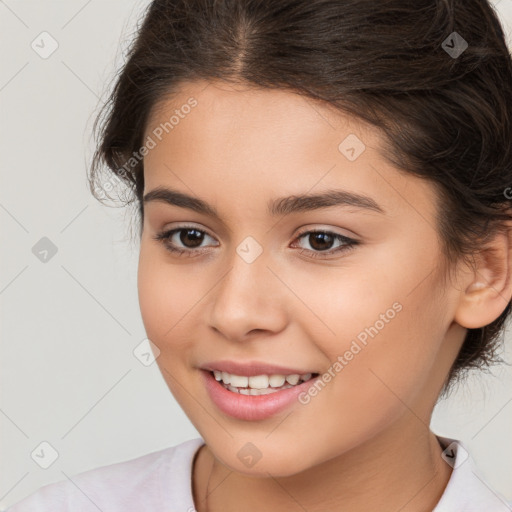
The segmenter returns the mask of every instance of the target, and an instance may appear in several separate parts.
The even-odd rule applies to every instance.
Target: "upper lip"
[[[212,371],[214,370],[221,371],[236,375],[245,376],[270,375],[290,375],[297,374],[301,375],[309,373],[316,373],[311,371],[271,364],[263,362],[253,361],[245,362],[245,363],[234,361],[223,360],[219,361],[211,361],[201,366],[201,369]]]

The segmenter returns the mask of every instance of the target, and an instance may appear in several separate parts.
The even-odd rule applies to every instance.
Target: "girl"
[[[146,333],[166,384],[202,437],[132,460],[98,468],[44,487],[12,508],[10,512],[51,511],[272,511],[503,512],[511,510],[505,499],[481,478],[462,442],[436,435],[429,427],[434,406],[470,368],[484,368],[497,360],[496,352],[510,310],[512,238],[508,188],[512,181],[512,62],[498,18],[487,0],[279,0],[156,0],[151,3],[101,119],[100,139],[90,173],[91,191],[102,200],[112,175],[128,186],[140,214],[139,302]],[[107,165],[108,179],[101,175],[102,163]]]

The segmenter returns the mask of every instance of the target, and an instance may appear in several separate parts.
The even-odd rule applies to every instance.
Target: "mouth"
[[[239,375],[205,369],[201,369],[200,373],[208,395],[218,410],[232,418],[248,421],[255,421],[267,419],[291,407],[303,407],[298,397],[307,391],[317,381],[318,373],[295,374],[281,374]]]
[[[318,376],[318,373],[294,374],[285,375],[283,374],[273,374],[269,375],[265,374],[251,376],[231,374],[227,372],[216,370],[210,371],[210,375],[226,389],[232,392],[252,396],[258,396],[270,394],[300,385]]]

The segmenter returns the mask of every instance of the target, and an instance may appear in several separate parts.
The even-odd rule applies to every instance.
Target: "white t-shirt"
[[[192,467],[194,455],[205,442],[202,438],[198,437],[174,446],[133,459],[89,470],[70,477],[72,479],[46,485],[11,507],[6,512],[153,512],[195,512],[192,491]],[[452,474],[444,493],[433,512],[510,512],[512,503],[508,504],[503,496],[492,490],[480,477],[469,454],[461,442],[453,439],[437,436],[443,448],[450,448],[446,451],[447,461],[452,460]]]

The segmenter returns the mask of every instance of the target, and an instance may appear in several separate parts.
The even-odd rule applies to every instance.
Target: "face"
[[[210,210],[192,209],[174,195],[161,195],[145,201],[138,275],[139,302],[147,336],[159,350],[157,363],[170,390],[217,459],[235,471],[255,475],[291,475],[350,451],[404,423],[406,404],[427,423],[444,378],[453,360],[462,332],[453,333],[456,290],[446,287],[439,269],[441,249],[435,228],[436,197],[432,185],[392,167],[385,159],[381,136],[370,126],[289,91],[242,88],[218,82],[196,82],[184,84],[179,94],[162,102],[147,124],[144,140],[153,139],[144,160],[145,196],[162,187],[206,202]],[[242,364],[230,372],[242,377],[264,374],[319,374],[299,386],[261,396],[243,395],[224,389],[209,370],[221,360]],[[324,194],[331,190],[361,196],[358,203],[342,201],[333,193],[328,200],[296,203],[282,198]],[[286,367],[283,372],[258,368],[256,364]],[[252,466],[246,454],[260,459]]]

